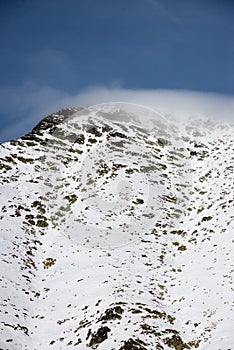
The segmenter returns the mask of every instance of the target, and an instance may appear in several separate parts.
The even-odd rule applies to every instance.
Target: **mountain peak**
[[[80,111],[83,108],[76,108],[72,107],[74,108],[67,108],[59,110],[57,113],[53,113],[42,119],[32,130],[32,131],[20,138],[23,139],[29,139],[27,140],[33,139],[37,136],[42,136],[45,131],[52,133],[56,126],[62,123],[76,112]]]
[[[143,106],[113,103],[85,108],[75,108],[62,110],[45,118],[28,134],[20,139],[2,145],[0,157],[2,207],[0,221],[2,292],[1,349],[79,349],[118,350],[137,349],[141,350],[166,349],[231,349],[234,339],[231,331],[234,325],[232,299],[233,259],[233,125],[201,118],[178,121],[170,120]]]

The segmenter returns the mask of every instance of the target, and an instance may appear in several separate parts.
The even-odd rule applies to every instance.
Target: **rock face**
[[[167,350],[174,349],[231,350],[234,344],[233,275],[233,233],[234,229],[233,200],[234,186],[233,175],[234,125],[208,120],[204,118],[185,121],[167,121],[144,109],[114,104],[85,109],[80,108],[63,110],[44,119],[27,136],[1,145],[0,154],[1,188],[1,208],[0,221],[1,283],[0,350],[87,349],[110,350]]]

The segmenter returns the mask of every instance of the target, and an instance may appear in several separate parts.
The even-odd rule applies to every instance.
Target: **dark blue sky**
[[[40,120],[40,98],[43,105],[47,90],[48,96],[67,96],[78,93],[88,87],[98,85],[111,87],[118,85],[128,89],[179,89],[205,91],[234,94],[234,1],[221,0],[50,0],[0,0],[0,38],[1,42],[0,69],[0,103],[1,141],[8,136],[16,137],[14,130],[10,136],[9,128],[17,122],[29,118],[30,113],[37,113]],[[1,131],[8,127],[7,133]]]

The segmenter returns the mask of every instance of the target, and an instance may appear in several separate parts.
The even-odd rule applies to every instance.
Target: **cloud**
[[[64,98],[64,104],[67,106],[87,106],[100,103],[115,101],[129,102],[141,104],[155,109],[164,114],[173,116],[177,118],[189,118],[193,115],[203,115],[212,118],[224,120],[233,120],[234,116],[234,96],[230,95],[225,95],[213,93],[196,92],[179,90],[145,90],[115,89],[111,89],[103,87],[93,87],[81,92],[75,96]]]
[[[58,109],[63,107],[63,100],[67,95],[66,93],[48,86],[40,86],[32,82],[27,82],[18,87],[10,88],[0,88],[0,108],[2,117],[1,120],[2,125],[0,132],[0,140],[7,140],[21,136],[32,129],[38,121],[48,114]]]
[[[90,87],[74,95],[70,95],[64,91],[57,90],[48,86],[38,86],[29,82],[18,88],[0,91],[1,99],[7,99],[9,107],[8,112],[17,114],[19,118],[14,120],[13,124],[3,129],[0,134],[0,139],[5,140],[10,139],[14,137],[18,137],[31,130],[32,128],[41,118],[62,108],[82,106],[85,107],[101,103],[115,101],[128,102],[140,104],[153,108],[166,116],[170,115],[175,118],[192,118],[197,115],[203,115],[212,118],[230,121],[234,121],[234,96],[211,93],[196,92],[177,90],[134,90],[121,88],[117,85],[113,85],[109,88],[101,86]],[[0,107],[4,102],[0,100]]]

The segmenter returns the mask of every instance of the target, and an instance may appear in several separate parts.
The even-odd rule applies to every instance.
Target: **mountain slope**
[[[184,121],[166,120],[158,114],[142,107],[125,104],[107,104],[86,109],[73,109],[63,110],[44,119],[31,133],[20,139],[1,145],[1,197],[2,213],[0,219],[2,304],[0,349],[115,349],[119,350],[138,349],[214,349],[227,350],[232,348],[234,341],[232,330],[234,325],[233,300],[233,162],[233,125],[208,120],[204,118]]]

